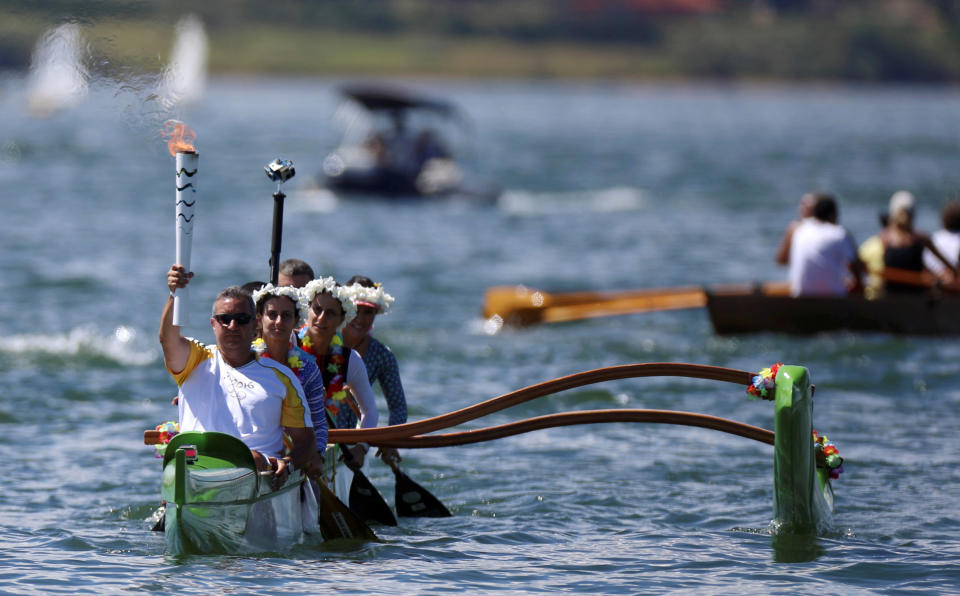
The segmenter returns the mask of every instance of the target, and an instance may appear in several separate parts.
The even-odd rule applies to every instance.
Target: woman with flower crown
[[[357,400],[360,412],[360,428],[377,427],[378,415],[372,390],[363,361],[357,352],[345,346],[340,331],[348,320],[352,320],[356,314],[356,308],[347,289],[339,285],[331,276],[310,281],[300,291],[300,307],[306,319],[305,325],[296,332],[296,339],[300,347],[314,358],[321,372],[326,393],[326,410],[332,420],[337,421],[340,411],[349,408],[346,389],[350,388]],[[362,467],[365,455],[369,447],[366,443],[358,443],[349,449],[352,456],[347,461],[348,466],[355,469]]]
[[[324,409],[325,391],[320,371],[314,359],[300,348],[293,339],[293,332],[302,317],[299,299],[299,289],[291,287],[275,287],[269,282],[253,292],[256,314],[256,329],[258,337],[253,341],[253,348],[257,353],[287,365],[295,374],[302,385],[311,413],[316,441],[316,454],[305,467],[306,473],[312,477],[318,476],[323,468],[323,454],[327,445],[328,427]]]
[[[387,314],[394,299],[390,294],[386,293],[381,285],[364,276],[354,276],[345,284],[357,309],[357,314],[344,328],[342,334],[345,345],[357,351],[363,359],[371,386],[375,380],[379,383],[389,409],[389,425],[405,424],[407,420],[407,404],[399,372],[397,359],[389,348],[370,335],[375,317],[379,314]],[[341,410],[336,422],[339,428],[353,428],[356,424],[356,416],[350,408]],[[381,448],[379,455],[386,462],[401,460],[396,448]]]

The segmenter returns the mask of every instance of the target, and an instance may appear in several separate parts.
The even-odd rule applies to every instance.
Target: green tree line
[[[161,68],[178,18],[192,12],[204,21],[210,40],[210,68],[213,73],[320,75],[391,75],[646,78],[667,78],[897,82],[960,82],[960,2],[953,0],[384,0],[335,1],[257,0],[154,1],[4,0],[0,6],[0,70],[25,70],[38,35],[52,25],[72,20],[86,27],[92,61],[151,70]]]

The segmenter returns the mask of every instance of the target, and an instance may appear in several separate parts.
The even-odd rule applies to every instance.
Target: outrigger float
[[[763,442],[774,446],[773,527],[776,534],[816,535],[829,529],[835,502],[831,481],[842,472],[842,461],[834,445],[812,427],[813,387],[806,367],[777,364],[756,374],[733,369],[680,363],[649,363],[617,366],[588,371],[530,386],[457,411],[421,421],[374,429],[330,430],[330,443],[357,443],[404,448],[433,448],[486,441],[551,427],[616,422],[664,423],[708,428]],[[250,451],[238,439],[217,433],[184,432],[172,437],[163,457],[162,493],[167,505],[165,531],[167,547],[171,554],[276,550],[299,543],[312,534],[319,534],[316,503],[306,481],[296,472],[278,491],[272,491],[266,478],[257,473]],[[747,386],[749,395],[774,402],[774,431],[712,416],[678,411],[638,409],[616,409],[556,413],[498,426],[444,434],[429,434],[541,397],[577,387],[613,380],[653,376],[670,376],[709,379]],[[155,444],[163,441],[162,431],[145,431],[144,443]]]

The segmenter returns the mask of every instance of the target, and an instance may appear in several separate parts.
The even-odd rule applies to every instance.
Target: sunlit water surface
[[[258,556],[170,558],[147,520],[159,501],[159,467],[141,432],[175,416],[172,381],[163,369],[155,334],[174,248],[174,167],[156,133],[164,116],[135,91],[93,85],[84,103],[41,121],[25,116],[24,79],[7,78],[0,88],[0,168],[4,214],[0,248],[0,384],[0,457],[9,473],[0,495],[0,591],[16,593],[90,592],[297,593],[549,592],[854,593],[893,591],[936,593],[960,589],[960,535],[959,348],[955,340],[844,333],[802,338],[782,336],[716,337],[703,310],[654,313],[486,334],[480,314],[483,291],[493,285],[521,283],[552,290],[637,288],[779,279],[771,254],[803,191],[826,187],[840,196],[842,220],[861,241],[875,231],[877,213],[894,189],[909,188],[920,198],[920,227],[935,229],[941,200],[960,194],[960,96],[952,90],[423,82],[418,86],[459,103],[471,122],[473,173],[504,188],[499,202],[351,202],[310,190],[310,180],[338,136],[330,123],[337,101],[334,81],[213,80],[201,104],[180,115],[199,132],[200,167],[189,334],[211,341],[207,315],[214,294],[225,285],[267,278],[274,188],[262,168],[278,156],[294,160],[298,174],[288,185],[282,256],[305,258],[320,272],[344,279],[359,272],[381,281],[398,300],[392,313],[378,319],[375,333],[397,353],[414,420],[440,414],[545,380],[607,365],[665,361],[707,364],[756,371],[777,361],[807,365],[817,386],[815,426],[837,443],[846,460],[832,532],[805,541],[771,537],[772,448],[733,436],[684,427],[621,424],[547,430],[479,445],[404,452],[404,469],[451,508],[450,519],[404,519],[397,528],[377,527],[383,543],[344,549],[315,544]],[[619,407],[699,411],[772,429],[772,406],[749,400],[738,386],[688,379],[653,378],[613,382],[542,398],[471,424],[497,424],[552,412]],[[377,463],[367,473],[391,500],[392,474]]]

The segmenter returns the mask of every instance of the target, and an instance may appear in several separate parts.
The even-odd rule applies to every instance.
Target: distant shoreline
[[[949,35],[915,40],[910,30],[864,33],[841,24],[819,30],[807,21],[784,21],[769,29],[730,19],[705,25],[692,20],[665,26],[659,42],[588,42],[573,40],[544,40],[523,42],[502,37],[426,35],[406,32],[388,33],[345,32],[269,22],[244,23],[208,29],[210,75],[260,75],[350,77],[425,77],[430,78],[637,81],[710,81],[720,83],[760,82],[942,84],[960,84],[960,64],[953,60],[957,50]],[[172,47],[174,25],[142,19],[120,20],[114,19],[82,23],[93,72],[135,71],[153,73],[162,71]],[[35,40],[49,26],[37,19],[17,13],[0,18],[0,70],[26,71]]]

